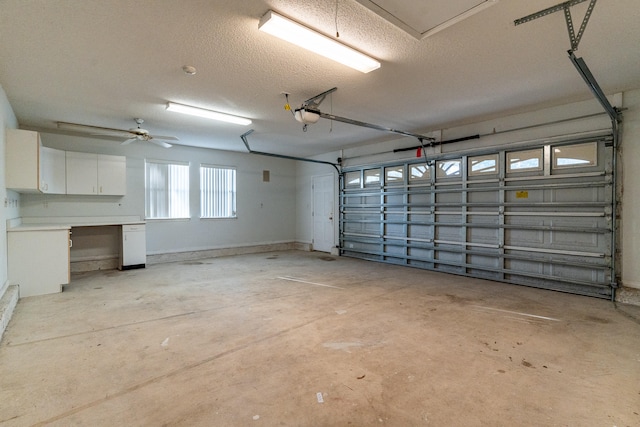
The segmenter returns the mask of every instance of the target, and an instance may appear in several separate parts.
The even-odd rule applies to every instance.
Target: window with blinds
[[[185,163],[154,161],[145,161],[145,215],[147,219],[182,219],[190,217],[189,206],[189,163]]]
[[[201,218],[236,218],[236,170],[232,168],[207,165],[200,165],[200,200]]]

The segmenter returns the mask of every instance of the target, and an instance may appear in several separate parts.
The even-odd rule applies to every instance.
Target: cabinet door
[[[66,194],[87,195],[98,194],[97,175],[97,155],[92,153],[66,152]]]
[[[137,225],[122,225],[122,243],[121,254],[120,269],[126,268],[128,266],[144,266],[146,263],[146,241],[145,224],[139,224]]]
[[[20,297],[39,295],[61,292],[62,286],[69,283],[70,271],[69,242],[69,230],[64,228],[59,230],[19,231],[8,232],[8,277],[11,282],[19,285]]]
[[[37,132],[14,129],[6,129],[6,187],[21,192],[38,192],[40,188],[40,167],[40,150],[41,146],[40,137]]]
[[[105,155],[99,154],[97,158],[98,170],[98,194],[103,195],[126,195],[126,157],[122,156]]]
[[[58,194],[65,194],[66,190],[66,166],[65,153],[64,151],[42,146],[40,153],[42,174],[41,177],[40,189],[43,193]]]

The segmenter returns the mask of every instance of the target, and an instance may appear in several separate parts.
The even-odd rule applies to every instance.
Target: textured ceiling
[[[358,144],[399,138],[395,135],[322,119],[305,132],[285,109],[283,92],[289,92],[292,106],[335,86],[339,89],[321,104],[321,111],[357,120],[417,133],[500,115],[592,97],[567,57],[569,41],[562,12],[515,27],[513,20],[559,3],[555,0],[518,1],[504,0],[428,38],[419,41],[356,1],[276,0],[0,0],[0,82],[7,94],[22,127],[52,129],[61,121],[124,129],[134,126],[133,117],[142,117],[151,133],[178,136],[181,144],[239,151],[245,150],[239,136],[251,128],[256,129],[250,138],[253,149],[300,156],[318,154]],[[640,86],[640,10],[636,0],[599,0],[576,55],[583,57],[607,94]],[[340,40],[382,61],[381,68],[365,75],[258,31],[258,20],[269,8],[334,37],[338,26]],[[167,100],[250,117],[254,123],[248,127],[218,123],[164,111]],[[571,8],[575,21],[581,22],[587,2]],[[197,67],[197,74],[189,77],[181,69],[187,64]]]

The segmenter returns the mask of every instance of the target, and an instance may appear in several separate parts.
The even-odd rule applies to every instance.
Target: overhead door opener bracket
[[[577,34],[575,32],[572,18],[570,8],[588,0],[571,0],[529,15],[514,21],[516,26],[548,15],[563,10],[570,39],[571,48],[568,52],[570,60],[586,83],[589,87],[593,94],[613,121],[616,123],[621,123],[621,113],[619,109],[612,106],[582,58],[577,58],[574,54],[578,47],[596,3],[596,0],[589,0],[589,4],[583,20]]]
[[[587,0],[571,0],[529,15],[514,21],[516,26],[562,10],[564,14],[571,44],[571,50],[574,51],[578,50],[578,46],[584,32],[593,10],[595,6],[596,0],[589,0],[589,4],[583,21],[576,36],[570,9],[573,6],[586,1]]]

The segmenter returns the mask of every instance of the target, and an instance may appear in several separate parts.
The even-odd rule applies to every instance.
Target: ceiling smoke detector
[[[195,75],[197,71],[195,67],[190,65],[184,65],[182,68],[185,74],[190,75]]]

